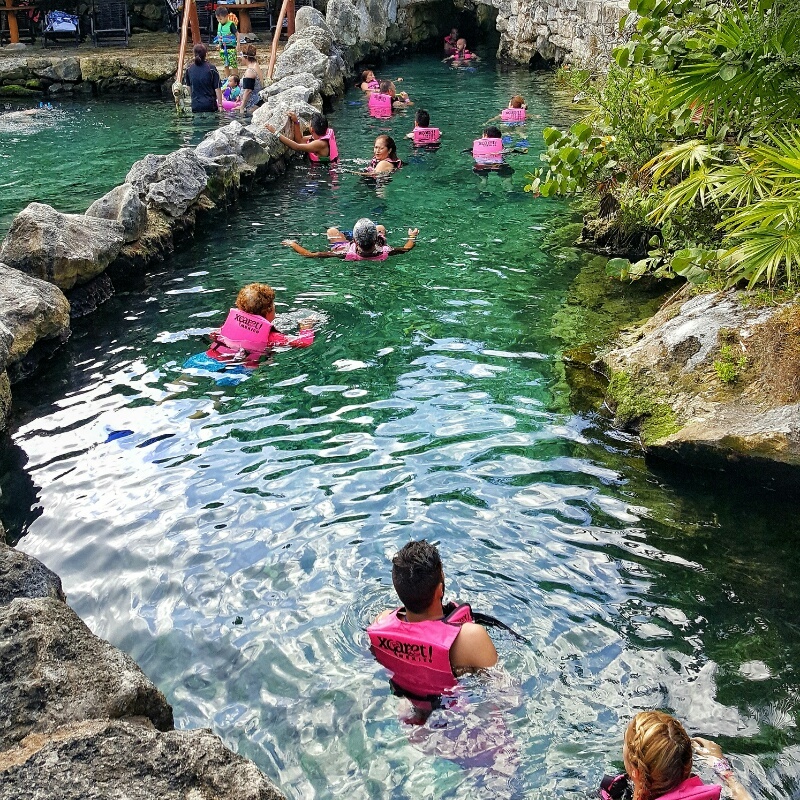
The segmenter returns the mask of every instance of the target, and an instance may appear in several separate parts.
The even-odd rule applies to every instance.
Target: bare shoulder
[[[387,618],[392,612],[392,609],[387,609],[380,614],[376,617],[372,624],[375,624],[380,622]]]
[[[475,623],[466,623],[461,626],[461,630],[452,647],[450,653],[451,663],[454,669],[464,670],[485,668],[493,666],[497,663],[497,653],[493,643],[484,627]]]

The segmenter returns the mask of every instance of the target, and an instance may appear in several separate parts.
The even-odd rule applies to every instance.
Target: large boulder
[[[273,78],[278,81],[290,75],[301,73],[310,73],[315,77],[321,79],[325,76],[328,64],[328,57],[317,49],[310,41],[300,40],[286,47],[277,59]]]
[[[163,696],[130,657],[92,634],[72,609],[58,600],[49,597],[36,599],[18,598],[0,608],[0,683],[3,687],[3,701],[0,705],[0,749],[9,748],[31,733],[49,732],[66,723],[98,718],[147,717],[161,730],[170,730],[173,726],[172,709]]]
[[[252,762],[226,748],[218,736],[207,730],[178,730],[161,733],[146,725],[116,720],[93,720],[65,726],[48,735],[32,735],[19,747],[0,754],[0,777],[4,797],[29,800],[47,797],[63,800],[148,800],[283,800],[283,796]]]
[[[136,240],[142,235],[147,223],[147,210],[138,193],[131,184],[125,183],[116,187],[90,205],[86,212],[86,216],[90,216],[118,221],[122,226],[125,244]]]
[[[35,558],[5,544],[2,540],[2,531],[0,530],[0,576],[0,605],[9,604],[14,598],[52,598],[62,602],[66,600],[60,578]]]
[[[320,52],[327,56],[330,55],[331,47],[333,43],[333,37],[329,29],[326,24],[325,27],[309,26],[295,32],[289,39],[287,43],[287,47],[303,41],[310,43]]]
[[[295,17],[295,32],[301,32],[310,27],[322,28],[329,33],[331,32],[324,15],[312,6],[303,6],[297,10]]]
[[[349,0],[329,0],[326,13],[326,22],[333,35],[335,40],[346,47],[351,47],[359,43],[359,35],[360,17],[355,5]]]
[[[28,68],[37,76],[56,82],[75,82],[80,81],[82,76],[79,59],[75,57],[55,58],[28,59]]]
[[[126,177],[126,183],[130,183],[149,207],[161,210],[174,218],[183,216],[190,207],[195,204],[206,187],[207,177],[199,158],[193,149],[183,148],[164,156],[149,155],[134,164]]]
[[[115,259],[124,242],[123,227],[117,222],[83,215],[63,214],[45,204],[31,203],[15,218],[0,251],[0,261],[14,268],[52,283],[64,290],[86,282],[98,275]]]
[[[25,356],[38,341],[52,339],[65,340],[70,333],[70,306],[66,298],[57,286],[0,263],[0,322],[12,337],[5,359],[0,360],[3,367],[8,363],[15,363]]]
[[[312,94],[318,91],[320,87],[320,80],[309,73],[301,73],[297,74],[288,75],[280,80],[269,84],[260,94],[263,100],[267,100],[271,97],[279,94],[288,89],[299,87],[303,87],[309,89]]]

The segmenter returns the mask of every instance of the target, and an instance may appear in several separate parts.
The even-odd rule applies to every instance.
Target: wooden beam
[[[192,40],[193,46],[199,43],[202,43],[202,39],[198,14],[197,9],[196,0],[184,0],[189,5],[190,9],[189,23],[191,28]]]
[[[289,0],[289,3],[287,7],[287,36],[290,37],[295,33],[295,19],[296,13],[295,4],[295,0]]]
[[[267,75],[268,79],[272,81],[277,53],[277,49],[282,29],[283,20],[286,15],[288,6],[291,1],[293,6],[293,0],[283,0],[277,22],[277,26],[274,33]]]
[[[184,10],[181,28],[181,35],[175,82],[181,83],[183,76],[183,67],[184,63],[188,32],[189,14],[189,6],[193,4],[193,0],[184,0]],[[179,105],[179,99],[176,95],[176,105]]]

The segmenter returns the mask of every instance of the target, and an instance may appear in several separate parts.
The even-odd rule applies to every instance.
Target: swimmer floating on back
[[[349,261],[384,261],[390,256],[403,254],[414,248],[419,229],[409,229],[407,242],[401,247],[393,248],[386,244],[385,229],[366,218],[361,218],[356,223],[353,229],[351,242],[338,228],[328,228],[328,236],[332,249],[325,251],[313,252],[304,248],[294,240],[285,240],[281,243],[303,256],[313,258],[339,258]]]

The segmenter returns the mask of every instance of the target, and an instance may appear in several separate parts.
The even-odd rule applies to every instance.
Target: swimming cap
[[[378,233],[375,223],[367,218],[361,218],[355,224],[353,230],[353,239],[361,252],[369,252],[373,250],[377,242]]]

